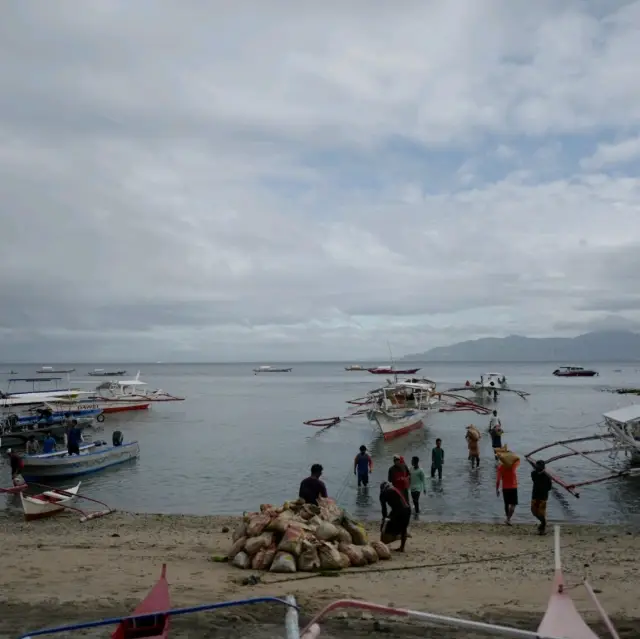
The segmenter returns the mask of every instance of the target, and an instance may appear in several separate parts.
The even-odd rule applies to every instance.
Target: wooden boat
[[[20,496],[25,519],[27,521],[49,517],[58,514],[64,510],[75,501],[80,487],[80,482],[75,486],[68,489],[53,489],[34,496],[26,496],[21,493]]]
[[[149,593],[136,608],[131,616],[139,617],[135,619],[128,619],[121,621],[117,628],[111,635],[112,639],[136,639],[140,638],[155,639],[164,639],[169,636],[170,616],[167,612],[170,608],[170,597],[168,583],[166,577],[166,564],[163,564],[160,578]]]

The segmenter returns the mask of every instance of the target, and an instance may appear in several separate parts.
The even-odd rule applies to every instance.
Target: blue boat
[[[106,468],[136,459],[140,456],[140,449],[137,441],[123,443],[121,431],[114,431],[113,436],[113,444],[109,445],[104,441],[97,441],[80,445],[80,453],[71,455],[65,450],[44,454],[26,455],[22,456],[23,466],[22,475],[27,482],[43,479],[51,479],[75,477],[100,471]]]
[[[19,424],[23,424],[36,425],[40,427],[62,423],[66,419],[73,419],[97,417],[103,413],[102,409],[98,408],[85,408],[87,409],[69,410],[57,410],[37,409],[37,413],[18,415],[17,420]]]

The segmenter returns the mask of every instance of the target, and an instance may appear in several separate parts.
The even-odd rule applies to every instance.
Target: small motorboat
[[[362,366],[358,364],[352,364],[354,365],[347,366],[345,367],[345,371],[363,371],[367,370]]]
[[[285,368],[269,366],[261,366],[258,368],[253,370],[254,374],[265,373],[288,373],[292,371],[292,368]]]
[[[170,596],[168,583],[166,577],[166,564],[163,564],[160,578],[142,602],[137,606],[132,614],[137,619],[127,619],[122,621],[111,635],[112,639],[132,639],[136,638],[161,639],[168,637],[170,624],[170,615],[166,613],[170,608]]]
[[[581,367],[563,366],[565,367],[560,367],[553,371],[553,375],[557,377],[592,377],[600,375],[598,372],[590,369],[585,369]]]
[[[21,501],[25,519],[27,521],[44,518],[60,513],[73,503],[76,499],[80,486],[80,482],[75,486],[68,489],[52,489],[37,495],[31,496],[26,496],[20,492]]]
[[[36,373],[41,374],[53,374],[57,373],[59,374],[63,373],[66,374],[74,372],[76,368],[66,369],[55,369],[50,366],[43,366],[42,368],[37,370]]]

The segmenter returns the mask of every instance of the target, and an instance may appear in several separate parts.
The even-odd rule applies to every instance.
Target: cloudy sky
[[[239,360],[354,359],[385,354],[387,340],[398,355],[470,338],[494,335],[573,335],[599,327],[640,327],[640,2],[612,0],[372,0],[351,2],[98,0],[92,2],[29,0],[4,4],[0,28],[0,361]]]

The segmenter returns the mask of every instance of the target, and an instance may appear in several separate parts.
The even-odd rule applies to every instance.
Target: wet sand
[[[82,524],[72,515],[27,524],[18,519],[0,520],[0,542],[3,550],[0,583],[0,637],[13,637],[38,628],[129,613],[158,578],[162,563],[166,561],[174,608],[245,597],[294,594],[303,611],[303,621],[331,601],[341,597],[356,598],[443,614],[461,615],[534,629],[540,620],[549,595],[553,570],[553,535],[536,536],[534,525],[516,526],[465,524],[412,524],[406,554],[394,553],[392,560],[330,576],[301,574],[283,575],[240,570],[211,558],[227,554],[238,518],[116,514]],[[562,528],[563,564],[573,599],[589,621],[598,621],[581,581],[587,575],[609,615],[617,622],[621,636],[639,636],[640,616],[636,595],[640,590],[640,536],[631,528],[588,525],[567,525]],[[257,606],[174,619],[172,637],[208,637],[229,636],[230,626],[237,637],[278,637],[283,635],[283,609]],[[366,613],[336,613],[327,628],[329,636],[341,637],[370,634],[372,630],[425,635],[423,631],[383,619],[380,627]],[[247,577],[258,574],[260,583],[245,586]],[[109,636],[110,627],[84,636]],[[439,629],[433,637],[459,636]],[[372,536],[378,538],[375,523],[366,525]]]

